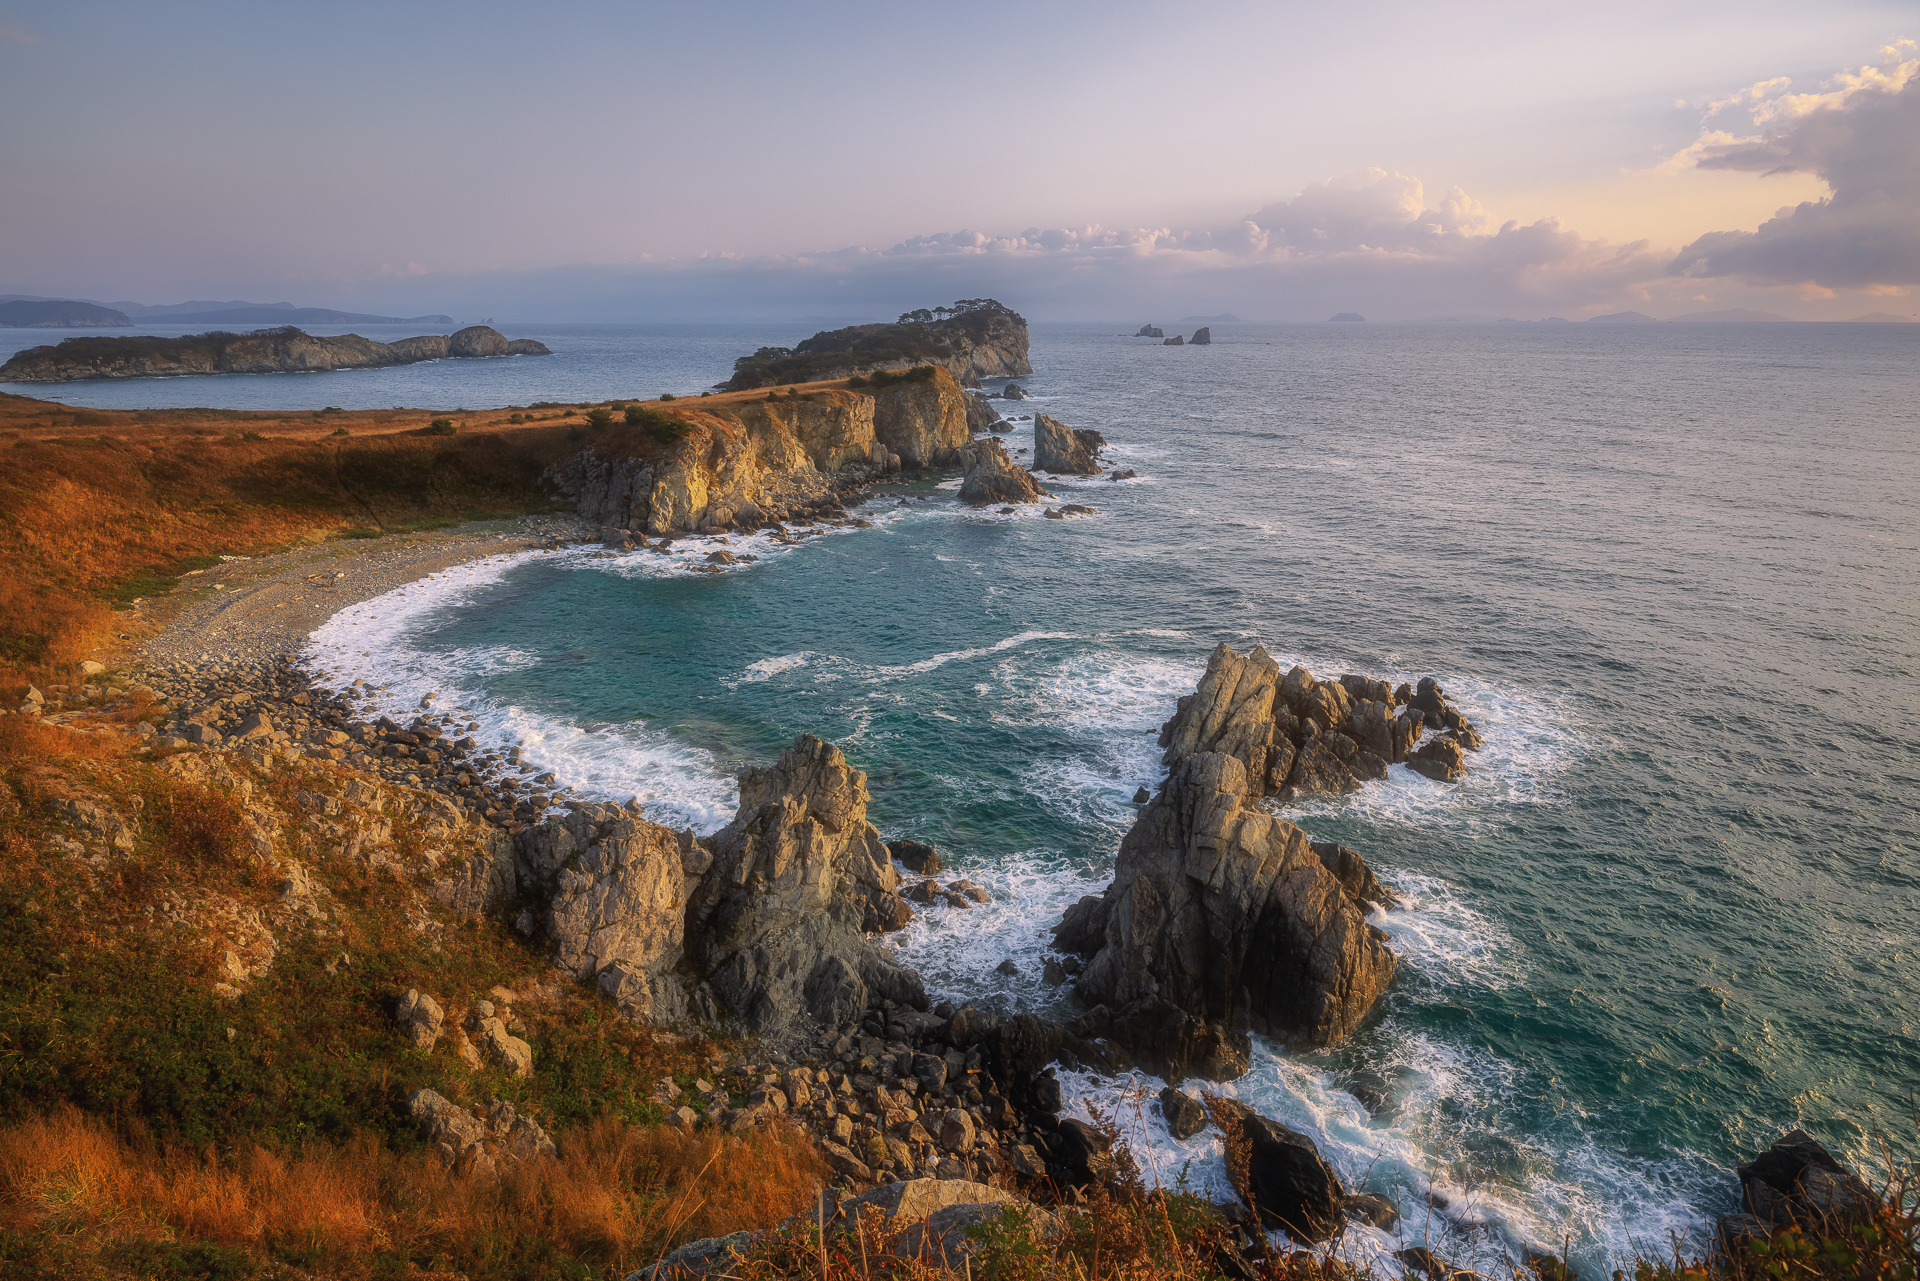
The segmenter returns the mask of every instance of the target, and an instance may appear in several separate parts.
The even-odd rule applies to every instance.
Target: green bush
[[[613,420],[612,410],[602,407],[596,407],[588,412],[586,418],[587,426],[594,429],[604,428],[611,424]]]
[[[456,434],[456,427],[450,418],[436,418],[431,421],[428,430],[428,434],[439,436],[450,436]]]
[[[644,429],[652,439],[661,444],[666,444],[682,439],[691,434],[692,427],[683,420],[640,405],[630,405],[625,411],[625,420],[628,425]]]
[[[245,431],[242,436],[242,440],[256,442],[266,440],[265,434],[255,431]]]
[[[343,437],[351,435],[346,427],[339,427],[331,435],[338,437]]]
[[[669,402],[675,400],[676,396],[671,393],[664,393],[658,398],[664,402]]]

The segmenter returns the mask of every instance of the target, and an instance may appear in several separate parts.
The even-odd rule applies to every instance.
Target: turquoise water
[[[711,830],[732,812],[731,772],[808,730],[837,741],[868,775],[882,832],[934,840],[997,897],[988,908],[924,912],[900,945],[944,995],[1060,1010],[1036,976],[1048,929],[1068,902],[1105,884],[1136,786],[1157,780],[1154,733],[1221,639],[1333,674],[1436,675],[1488,735],[1469,782],[1452,789],[1408,775],[1290,816],[1363,852],[1411,906],[1382,918],[1405,964],[1367,1030],[1335,1051],[1260,1059],[1234,1092],[1320,1141],[1351,1183],[1394,1193],[1410,1216],[1398,1235],[1355,1233],[1355,1252],[1426,1237],[1457,1263],[1565,1242],[1590,1273],[1733,1206],[1732,1163],[1799,1123],[1863,1160],[1876,1129],[1913,1140],[1906,1099],[1920,1078],[1913,724],[1920,706],[1920,328],[1791,325],[1267,327],[1217,327],[1214,347],[1169,349],[1089,326],[1036,326],[1032,408],[1103,431],[1138,481],[1059,481],[1055,492],[1100,509],[1083,521],[973,515],[933,485],[868,509],[877,528],[833,533],[719,576],[691,572],[704,544],[675,559],[538,554],[463,567],[347,612],[316,636],[315,657],[332,672],[379,677],[397,708],[432,688],[585,793],[645,799],[662,818]],[[715,329],[705,354],[652,355],[640,330],[603,380],[713,382],[740,348]],[[1203,1138],[1177,1144],[1123,1092],[1122,1117],[1160,1173],[1218,1182],[1218,1153]],[[1370,1118],[1344,1088],[1377,1077],[1395,1106]],[[1078,1082],[1077,1098],[1113,1098],[1113,1083]]]

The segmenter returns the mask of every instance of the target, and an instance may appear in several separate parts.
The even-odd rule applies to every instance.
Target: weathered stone
[[[1251,807],[1245,765],[1235,756],[1204,750],[1182,761],[1123,841],[1104,903],[1104,940],[1075,987],[1084,1002],[1118,1011],[1144,1000],[1171,1007],[1186,1018],[1258,1031],[1296,1045],[1329,1045],[1352,1033],[1395,973],[1396,959],[1298,827]]]
[[[959,464],[965,468],[965,476],[959,492],[960,501],[976,506],[998,503],[1036,503],[1045,496],[1028,472],[1014,465],[1001,442],[993,438],[971,442],[959,450]]]
[[[1201,1132],[1207,1125],[1207,1113],[1200,1101],[1171,1085],[1162,1090],[1159,1098],[1164,1118],[1171,1136],[1177,1140],[1183,1140]]]
[[[938,1137],[938,1142],[942,1149],[964,1156],[972,1151],[976,1140],[976,1131],[973,1119],[965,1110],[951,1109],[941,1116]]]
[[[924,876],[940,871],[944,868],[945,862],[939,850],[932,846],[918,841],[903,839],[889,842],[886,846],[888,853],[910,871]]]
[[[1316,1244],[1343,1231],[1341,1208],[1346,1197],[1337,1173],[1322,1159],[1313,1140],[1232,1100],[1209,1097],[1208,1102],[1221,1124],[1238,1129],[1237,1142],[1246,1146],[1246,1183],[1236,1188],[1265,1227],[1282,1229],[1302,1244]]]
[[[416,990],[409,989],[396,1009],[396,1019],[414,1049],[423,1052],[430,1052],[439,1036],[444,1022],[444,1011],[433,998]]]
[[[1400,1220],[1400,1214],[1392,1200],[1380,1194],[1355,1194],[1346,1196],[1342,1204],[1342,1212],[1351,1220],[1366,1223],[1383,1231],[1391,1231]]]
[[[1071,429],[1046,414],[1035,414],[1034,419],[1034,470],[1058,474],[1097,474],[1101,469],[1095,454],[1107,443],[1099,432],[1087,429]]]

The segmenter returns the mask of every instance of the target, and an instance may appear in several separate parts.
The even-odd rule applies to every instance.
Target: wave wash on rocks
[[[1089,958],[1074,991],[1092,1010],[1080,1020],[1091,1035],[1110,1035],[1163,1075],[1231,1079],[1249,1067],[1251,1031],[1299,1046],[1326,1046],[1353,1033],[1393,977],[1398,965],[1382,931],[1365,921],[1369,906],[1395,903],[1359,854],[1338,845],[1314,843],[1294,824],[1259,809],[1261,796],[1284,787],[1288,773],[1272,760],[1293,755],[1278,713],[1287,712],[1278,666],[1261,648],[1242,658],[1223,644],[1214,652],[1205,677],[1163,732],[1169,776],[1121,844],[1112,885],[1070,908],[1055,931],[1057,946]]]

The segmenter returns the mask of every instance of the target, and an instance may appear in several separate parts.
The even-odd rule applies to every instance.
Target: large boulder
[[[994,438],[972,442],[958,451],[960,463],[965,469],[965,476],[959,492],[961,501],[974,505],[1034,503],[1046,496],[1028,472],[1014,465],[1003,444]]]
[[[1236,1189],[1266,1228],[1285,1230],[1294,1240],[1311,1246],[1343,1232],[1344,1187],[1337,1173],[1323,1160],[1313,1140],[1234,1101],[1210,1096],[1207,1101],[1216,1119],[1226,1130],[1229,1165],[1235,1174]]]
[[[1084,942],[1096,917],[1101,927],[1098,945],[1075,987],[1083,1002],[1116,1011],[1115,1034],[1122,1035],[1127,1010],[1143,1002],[1177,1011],[1195,1023],[1250,1030],[1298,1046],[1329,1046],[1353,1032],[1393,977],[1397,964],[1383,933],[1365,921],[1367,907],[1348,890],[1356,874],[1335,875],[1298,827],[1256,808],[1245,764],[1235,755],[1201,750],[1181,761],[1121,844],[1114,879],[1096,908],[1072,908],[1062,930]],[[1164,1072],[1182,1073],[1195,1065],[1164,1060],[1161,1044],[1128,1044],[1143,1061]]]
[[[1096,474],[1102,469],[1096,459],[1097,451],[1107,443],[1099,432],[1088,429],[1071,429],[1046,414],[1035,414],[1034,419],[1035,457],[1034,470],[1057,474]]]
[[[1805,1130],[1797,1129],[1787,1132],[1751,1162],[1737,1168],[1746,1210],[1766,1230],[1795,1223],[1808,1230],[1831,1230],[1857,1221],[1870,1214],[1875,1202],[1872,1191]],[[1740,1225],[1723,1220],[1719,1228],[1722,1240],[1739,1235]]]
[[[711,838],[713,862],[689,897],[686,953],[724,1003],[750,1030],[763,1031],[790,1026],[804,1015],[827,1027],[857,1023],[870,1001],[884,998],[926,1010],[928,1002],[917,974],[898,965],[866,938],[865,924],[898,889],[899,876],[876,829],[865,819],[869,799],[865,774],[852,768],[837,747],[804,734],[770,767],[749,770],[740,776],[741,804],[735,821]]]
[[[1196,331],[1188,341],[1188,345],[1209,345],[1211,341],[1210,327],[1202,327]]]

